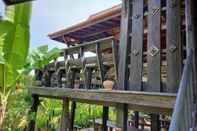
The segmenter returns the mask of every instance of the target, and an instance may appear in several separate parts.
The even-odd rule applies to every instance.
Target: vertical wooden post
[[[160,129],[159,124],[160,126],[159,119],[159,115],[152,114],[151,117],[151,131],[159,131]]]
[[[144,13],[143,15],[144,5],[144,0],[133,0],[132,3],[132,26],[131,47],[131,51],[130,74],[130,83],[128,89],[129,90],[141,91],[142,89],[142,79],[143,61],[143,30],[144,32],[143,23],[143,19]],[[135,127],[138,128],[139,124],[139,114],[138,112],[134,112],[135,122]]]
[[[102,53],[100,45],[100,43],[96,43],[96,52],[98,65],[100,72],[101,79],[102,83],[102,87],[103,87],[103,83],[105,79],[104,76],[105,78],[105,73],[102,57]],[[103,106],[103,115],[102,122],[103,126],[102,129],[103,131],[107,131],[108,127],[107,128],[107,123],[108,117],[109,107],[105,106]]]
[[[73,131],[74,125],[75,112],[76,108],[76,102],[74,101],[73,100],[71,106],[71,110],[70,123],[70,131]],[[71,78],[72,76],[71,81],[71,86],[70,84],[71,88],[74,88],[75,82],[76,70],[72,70],[72,74]]]
[[[39,102],[39,97],[36,95],[32,95],[33,100],[31,108],[29,112],[29,114],[34,114],[35,116],[33,120],[32,118],[28,124],[27,131],[34,131],[35,130],[35,126],[36,122],[35,123],[38,108]]]
[[[167,42],[167,80],[166,84],[167,92],[176,93],[178,90],[179,82],[181,77],[182,71],[182,64],[183,66],[182,59],[182,52],[181,33],[181,23],[180,0],[167,0],[167,18],[166,16],[167,22],[167,36],[166,34]]]
[[[147,73],[148,78],[147,87],[146,91],[156,92],[160,92],[161,90],[161,72],[160,74],[161,68],[161,59],[160,61],[161,55],[160,56],[161,48],[161,39],[160,35],[161,31],[160,25],[161,27],[161,16],[160,18],[161,10],[161,0],[148,0],[148,41],[148,55],[147,59],[148,65],[148,75]],[[151,117],[151,131],[158,131],[160,127],[159,122],[159,118],[156,114],[152,114]]]
[[[194,102],[197,103],[197,59],[196,61],[197,57],[197,37],[196,39],[197,31],[197,16],[196,11],[197,11],[196,7],[197,5],[197,1],[195,0],[185,0],[185,13],[186,21],[185,19],[186,23],[186,41],[187,49],[193,49],[194,53],[193,62],[193,67],[194,79],[193,83],[194,81],[194,89],[193,87],[194,95]]]
[[[141,91],[142,89],[142,78],[143,60],[143,24],[143,17],[144,1],[142,0],[133,0],[132,3],[133,3],[132,20],[132,29],[131,44],[131,56],[130,79],[130,85],[128,89],[130,90]]]
[[[75,115],[76,106],[77,106],[75,101],[72,101],[71,110],[70,124],[70,131],[73,131],[74,127],[74,123]]]
[[[132,5],[131,0],[122,0],[122,4],[121,19],[121,29],[120,38],[119,55],[119,62],[118,69],[119,67],[118,74],[118,90],[126,90],[128,87],[128,64],[129,44],[130,44],[129,40],[129,36],[131,31],[130,26],[131,28],[131,15]],[[123,128],[123,131],[127,131],[127,126],[128,110],[127,105],[124,104],[122,105],[119,104],[117,107],[117,125],[121,128]]]
[[[69,125],[70,127],[69,122],[70,124],[69,117],[69,99],[68,98],[64,98],[63,101],[62,116],[61,120],[60,131],[69,131]]]

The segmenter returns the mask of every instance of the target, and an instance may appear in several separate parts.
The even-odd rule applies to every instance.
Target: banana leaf
[[[6,68],[5,79],[5,83],[7,87],[11,86],[15,83],[17,79],[19,74],[17,70],[21,69],[24,65],[28,54],[30,37],[29,28],[30,19],[31,15],[31,4],[27,3],[23,4],[19,4],[14,6],[10,6],[6,8],[4,20],[0,22],[0,27],[10,30],[4,31],[0,31],[0,37],[3,37],[3,51],[4,55],[3,55],[5,62]]]
[[[35,49],[30,53],[29,58],[30,62],[28,63],[32,63],[31,64],[34,69],[40,69],[42,68],[51,61],[55,58],[57,58],[58,57],[60,53],[60,49],[56,48],[54,48],[50,50],[48,50],[48,45],[43,45],[45,46],[41,46]]]

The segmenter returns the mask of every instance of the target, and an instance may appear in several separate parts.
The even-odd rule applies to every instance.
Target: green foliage
[[[50,127],[49,126],[57,129],[59,126],[61,116],[62,108],[62,102],[58,100],[52,100],[46,99],[42,99],[41,102],[41,106],[39,106],[39,109],[37,115],[37,120],[36,118],[37,123],[37,127],[39,128],[48,127],[46,126]]]
[[[42,68],[52,60],[53,60],[53,59],[58,57],[60,53],[60,49],[56,48],[54,48],[50,50],[48,49],[48,45],[44,45],[42,46],[41,46],[33,50],[30,54],[28,60],[30,60],[26,63],[30,63],[31,67],[35,69],[40,69]]]
[[[3,126],[5,126],[4,122],[4,118],[11,113],[6,113],[7,111],[7,104],[9,107],[10,102],[15,102],[15,98],[14,89],[16,83],[20,75],[17,70],[21,69],[24,65],[28,53],[29,47],[29,41],[30,39],[29,26],[31,10],[31,4],[19,4],[15,6],[10,6],[6,8],[5,14],[5,18],[2,20],[0,20],[0,87],[2,87],[0,91],[0,105],[3,110],[0,112],[2,117],[1,116],[2,121],[0,123],[0,127],[2,130]],[[8,112],[11,111],[12,108],[9,108]],[[20,105],[21,107],[21,104],[17,104]]]
[[[0,56],[4,58],[6,67],[5,78],[5,83],[6,87],[10,87],[13,86],[17,79],[19,74],[17,71],[23,67],[28,53],[30,36],[29,30],[29,26],[31,10],[31,4],[19,4],[14,6],[10,6],[6,8],[4,20],[0,20],[0,29],[1,27],[0,36]]]
[[[14,92],[13,93],[11,97],[10,95],[10,101],[8,105],[8,109],[9,109],[6,114],[6,116],[4,130],[9,131],[13,131],[13,129],[21,131],[23,129],[24,129],[27,124],[29,115],[28,112],[28,111],[30,108],[32,100],[28,93],[26,88],[22,86],[21,89],[19,89]]]

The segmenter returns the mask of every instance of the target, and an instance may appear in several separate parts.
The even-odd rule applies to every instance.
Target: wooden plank
[[[143,59],[142,61],[143,55],[143,14],[144,4],[144,0],[133,0],[132,2],[133,6],[132,17],[132,27],[131,50],[131,56],[130,73],[130,85],[128,90],[142,91],[142,75]]]
[[[103,83],[105,79],[105,72],[102,58],[102,54],[100,46],[100,43],[97,43],[96,45],[96,49],[97,61],[100,73],[100,75],[102,83],[102,87],[103,87]],[[102,118],[103,116],[102,120],[103,124],[102,131],[106,131],[108,130],[107,127],[108,129],[107,125],[107,121],[109,116],[108,115],[109,111],[109,107],[105,106],[103,106],[103,113]]]
[[[182,51],[181,32],[181,23],[180,0],[167,0],[167,36],[166,34],[167,40],[167,79],[166,86],[167,92],[171,92],[176,93],[178,90],[179,82],[181,77],[182,71],[182,64],[183,66],[182,59]]]
[[[159,108],[173,108],[176,97],[176,95],[172,93],[157,93],[143,92],[129,91],[111,90],[113,91],[99,90],[90,90],[76,89],[60,88],[56,88],[36,87],[29,87],[28,90],[30,94],[36,94],[40,96],[47,96],[51,97],[62,98],[66,97],[78,100],[82,100],[99,102],[110,103],[125,104],[142,106],[146,107]]]
[[[32,95],[33,100],[31,108],[29,112],[29,114],[33,114],[34,112],[35,116],[36,117],[39,104],[39,96],[37,95]],[[27,131],[34,131],[35,130],[35,126],[36,122],[35,119],[31,119],[29,123],[28,124]]]
[[[118,90],[123,90],[127,89],[128,71],[128,55],[129,39],[129,35],[131,31],[130,29],[131,23],[130,24],[131,20],[130,18],[131,14],[131,1],[129,0],[123,0],[122,3],[121,20],[120,39],[119,54],[118,77]],[[128,111],[127,106],[123,104],[124,105],[119,105],[117,108],[117,123],[120,128],[123,128],[123,131],[127,131],[127,117]]]
[[[161,74],[160,71],[161,67],[160,52],[161,48],[160,47],[160,26],[161,22],[160,17],[160,11],[161,1],[159,0],[149,0],[148,3],[148,8],[149,12],[148,19],[148,59],[147,57],[148,63],[148,75],[147,73],[148,78],[147,87],[146,91],[151,91],[151,92],[155,91],[156,92],[160,92],[161,90],[160,82],[161,78]]]
[[[147,77],[148,75],[148,80],[147,85],[148,85],[147,89],[144,90],[154,92],[160,92],[161,90],[161,72],[160,74],[161,66],[161,62],[160,57],[161,57],[160,53],[161,49],[161,44],[160,40],[161,36],[160,37],[161,30],[160,25],[161,27],[161,16],[160,18],[161,10],[161,0],[149,0],[148,3],[148,44],[148,54],[147,58],[148,66],[148,71]],[[160,125],[159,124],[159,118],[156,114],[152,114],[151,117],[151,131],[158,131]]]
[[[67,98],[63,98],[63,101],[62,114],[61,120],[60,131],[67,131],[71,129],[68,127],[70,127],[69,112],[69,99]]]
[[[81,47],[89,49],[92,48],[90,49],[95,49],[96,43],[98,43],[98,42],[105,45],[106,44],[107,44],[112,40],[113,40],[114,37],[112,36],[113,37],[109,37],[101,39],[100,39],[93,41],[81,44],[71,47],[65,49],[66,52],[67,50],[68,54],[73,54],[77,52],[75,51],[78,51]]]

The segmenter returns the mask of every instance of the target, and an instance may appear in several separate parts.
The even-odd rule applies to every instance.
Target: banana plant
[[[44,68],[45,65],[49,64],[49,63],[60,55],[60,49],[56,48],[54,48],[50,50],[49,51],[48,45],[44,45],[40,46],[30,52],[26,60],[26,64],[24,66],[20,71],[19,69],[19,73],[22,74],[28,75],[32,70],[37,69],[35,70],[40,70]]]
[[[6,109],[9,98],[10,94],[11,95],[18,77],[19,77],[20,74],[18,72],[24,65],[26,58],[28,54],[30,37],[29,26],[31,14],[31,5],[30,3],[26,3],[24,4],[20,4],[13,6],[6,7],[5,13],[5,17],[4,18],[0,20],[0,88],[1,86],[0,93],[0,128],[2,129],[3,124],[5,116]]]
[[[40,69],[44,68],[44,66],[54,59],[58,57],[60,54],[60,49],[56,48],[54,48],[50,50],[49,51],[48,45],[42,45],[44,46],[40,46],[35,49],[30,53],[28,58],[29,62],[34,69]]]

